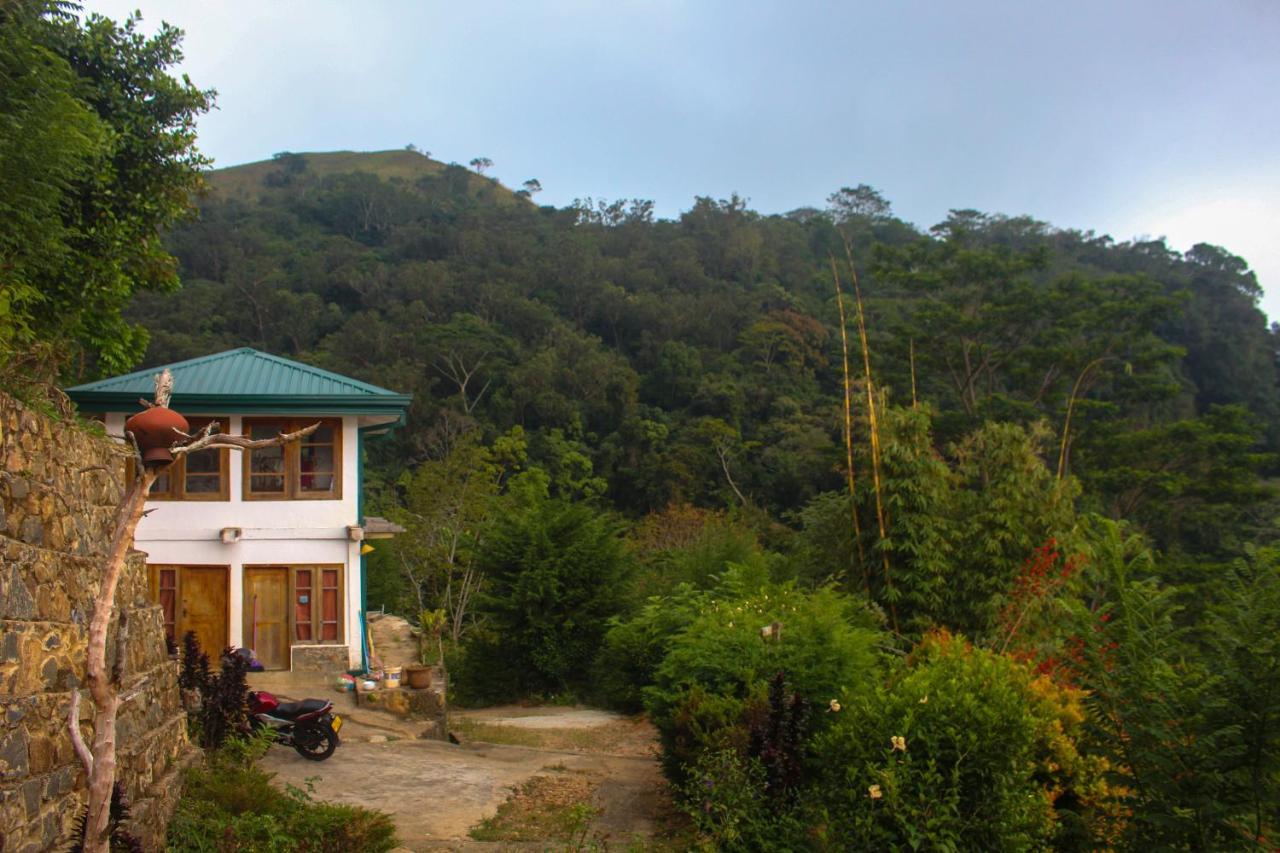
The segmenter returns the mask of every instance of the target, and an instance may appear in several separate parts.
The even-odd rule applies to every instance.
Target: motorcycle
[[[330,757],[340,743],[338,735],[343,722],[340,716],[332,713],[333,703],[327,700],[307,699],[297,702],[281,702],[273,695],[265,691],[248,692],[249,724],[255,730],[270,729],[276,742],[292,746],[304,759],[322,761]]]

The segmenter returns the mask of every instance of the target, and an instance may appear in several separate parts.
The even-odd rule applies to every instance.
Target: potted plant
[[[409,688],[424,689],[431,685],[431,672],[434,666],[443,667],[444,660],[442,634],[447,620],[447,615],[444,609],[423,610],[420,615],[419,646],[420,665],[405,667],[405,675]]]

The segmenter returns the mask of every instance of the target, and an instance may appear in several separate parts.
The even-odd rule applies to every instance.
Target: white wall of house
[[[358,505],[360,485],[357,478],[358,440],[358,417],[349,416],[342,418],[342,498],[335,500],[243,500],[242,451],[229,450],[229,501],[147,501],[148,515],[140,521],[135,538],[135,548],[146,553],[148,564],[203,565],[229,566],[229,635],[232,645],[241,645],[245,624],[243,566],[329,564],[343,564],[346,593],[342,644],[349,648],[349,665],[359,665],[361,653],[359,610],[362,594],[359,567],[359,542],[350,541],[348,528],[360,524]],[[125,415],[111,412],[106,419],[107,434],[122,435]],[[226,429],[229,434],[242,434],[242,416],[231,414]],[[229,543],[222,541],[223,528],[240,528],[239,540]]]

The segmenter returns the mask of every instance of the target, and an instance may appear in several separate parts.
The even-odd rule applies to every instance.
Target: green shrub
[[[631,561],[620,539],[617,524],[588,505],[548,497],[546,476],[534,470],[513,480],[510,510],[494,526],[477,559],[488,581],[478,611],[486,626],[469,639],[464,661],[454,680],[460,696],[473,701],[502,701],[530,695],[556,695],[587,690],[592,662],[598,651],[611,618],[622,610]]]
[[[1082,758],[1074,745],[1083,722],[1079,693],[1064,692],[1010,658],[976,648],[943,632],[928,635],[880,690],[850,697],[834,725],[814,741],[814,758],[821,765],[820,780],[810,791],[810,807],[830,839],[854,839],[865,849],[915,848],[925,844],[934,849],[1007,850],[1096,846],[1089,826],[1080,829],[1081,821],[1106,828],[1100,817],[1119,814],[1115,796],[1101,780],[1107,763]],[[1062,816],[1054,804],[1074,815],[1072,837],[1057,833]]]
[[[597,699],[607,706],[628,713],[636,713],[644,709],[643,689],[653,684],[656,670],[678,634],[696,619],[705,603],[712,598],[710,593],[682,584],[668,595],[653,597],[629,620],[615,619],[606,634],[594,667],[594,683]]]
[[[716,850],[749,850],[770,851],[804,849],[806,828],[792,813],[778,814],[770,809],[767,802],[766,773],[759,759],[745,757],[736,750],[725,748],[705,750],[689,770],[688,781],[680,787],[679,794],[699,834]]]
[[[644,691],[646,705],[661,736],[664,768],[671,779],[680,783],[704,750],[730,747],[746,750],[748,708],[766,702],[769,681],[782,670],[792,691],[815,705],[826,706],[832,697],[865,685],[876,670],[876,632],[872,615],[859,603],[828,588],[806,593],[790,585],[763,585],[748,594],[738,586],[740,578],[731,571],[716,592],[717,597],[707,600],[700,615],[671,641],[670,649],[655,672],[655,684]],[[771,638],[762,637],[762,628],[776,624],[780,633]]]
[[[725,747],[704,749],[687,770],[688,780],[678,788],[682,802],[704,840],[717,850],[789,850],[810,847],[815,837],[797,805],[807,779],[806,747],[813,713],[809,701],[789,691],[784,672],[779,671],[769,683],[767,701],[750,703],[744,714],[745,726],[723,729]]]
[[[1101,751],[1115,766],[1119,783],[1131,792],[1126,803],[1133,815],[1124,828],[1124,844],[1135,849],[1256,849],[1280,824],[1280,718],[1275,711],[1280,700],[1280,554],[1272,549],[1251,549],[1201,592],[1209,603],[1197,637],[1184,625],[1176,588],[1162,587],[1153,579],[1136,580],[1154,569],[1150,554],[1120,525],[1108,524],[1095,552],[1098,607],[1093,610],[1080,606],[1081,683],[1089,692],[1093,733]]]
[[[245,740],[231,738],[221,750],[210,753],[207,764],[186,771],[183,795],[169,825],[166,849],[180,853],[223,853],[227,851],[251,850],[272,853],[345,853],[349,851],[388,851],[397,845],[392,821],[386,814],[357,807],[314,801],[309,792],[290,786],[284,791],[271,784],[271,776],[255,764],[270,742],[266,737]]]

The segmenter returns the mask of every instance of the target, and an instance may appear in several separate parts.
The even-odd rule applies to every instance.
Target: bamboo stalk
[[[849,365],[849,354],[846,317],[843,304],[843,294],[834,256],[829,256],[836,293],[840,324],[843,364],[844,418],[844,434],[846,454],[847,481],[850,498],[850,509],[853,533],[866,588],[870,592],[870,583],[858,516],[855,483],[855,472],[853,452],[852,386]]]
[[[867,395],[873,480],[885,584],[894,633],[899,631],[890,566],[887,548],[889,541],[886,517],[884,509],[880,465],[880,432],[865,321],[865,313],[858,279],[850,245],[847,239],[843,240],[854,291],[857,323],[862,351]]]
[[[1103,362],[1116,357],[1112,356],[1102,356],[1088,363],[1082,370],[1073,386],[1071,394],[1069,398],[1060,446],[1060,451],[1057,469],[1057,480],[1061,481],[1065,475],[1071,422],[1075,403],[1081,386],[1089,373],[1096,367]]]
[[[909,348],[910,369],[911,379],[912,405],[913,410],[918,409],[915,356],[914,338],[911,338]]]

